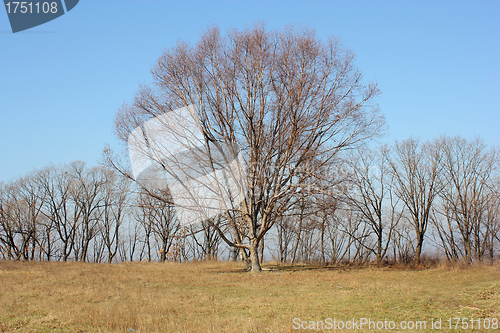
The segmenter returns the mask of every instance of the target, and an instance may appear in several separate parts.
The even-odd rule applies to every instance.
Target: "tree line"
[[[115,133],[127,152],[129,162],[125,163],[106,147],[101,166],[88,168],[81,162],[39,170],[1,187],[1,215],[0,248],[3,258],[31,260],[76,260],[80,261],[169,260],[181,261],[210,258],[231,258],[245,261],[249,270],[258,272],[263,258],[284,262],[315,261],[325,263],[378,261],[421,262],[424,253],[467,262],[497,259],[499,243],[499,187],[497,150],[486,147],[480,139],[468,141],[460,137],[443,137],[426,142],[411,139],[379,147],[372,147],[373,138],[381,136],[385,128],[384,118],[375,100],[380,93],[376,83],[365,83],[354,62],[354,53],[332,36],[322,41],[311,28],[304,27],[269,30],[263,22],[223,34],[217,26],[209,27],[195,45],[180,41],[161,55],[151,70],[153,84],[140,86],[133,99],[117,111],[115,118]]]
[[[476,261],[492,262],[498,260],[500,248],[500,187],[498,151],[485,145],[480,139],[470,140],[458,137],[441,137],[424,143],[412,138],[389,145],[353,150],[340,155],[327,166],[323,166],[320,180],[317,172],[313,187],[306,182],[286,204],[286,209],[273,215],[274,223],[259,246],[260,258],[282,262],[320,262],[328,265],[346,262],[420,262],[424,253],[444,259],[469,263]],[[248,249],[228,246],[227,240],[235,237],[236,232],[243,239],[249,232],[243,223],[236,229],[223,214],[187,227],[178,222],[168,191],[147,192],[128,178],[111,168],[101,165],[90,168],[78,160],[68,165],[46,167],[0,186],[0,252],[3,259],[28,260],[106,262],[110,263],[134,260],[182,261],[210,259],[249,259]]]

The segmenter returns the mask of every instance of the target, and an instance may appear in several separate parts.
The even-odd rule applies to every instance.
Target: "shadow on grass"
[[[347,265],[343,264],[341,265],[327,265],[298,263],[296,264],[270,263],[263,263],[262,266],[262,273],[285,272],[313,271],[339,271],[358,270],[365,269],[375,266],[369,265],[353,265],[355,264]],[[244,273],[246,274],[250,273],[247,269],[245,265],[240,262],[234,264],[233,268],[229,266],[222,270],[221,267],[212,267],[208,269],[218,273]],[[237,268],[235,266],[241,266]]]
[[[319,271],[345,271],[371,269],[380,269],[400,271],[419,271],[437,268],[452,270],[460,270],[473,269],[481,266],[497,266],[499,263],[482,263],[480,262],[469,264],[461,262],[435,261],[428,261],[418,264],[410,263],[406,264],[389,262],[382,262],[380,265],[374,262],[368,263],[341,263],[333,265],[314,263],[295,263],[297,264],[272,262],[262,264],[262,272],[266,273],[281,272]],[[222,269],[220,266],[208,268],[218,273],[249,273],[243,262],[232,262]]]

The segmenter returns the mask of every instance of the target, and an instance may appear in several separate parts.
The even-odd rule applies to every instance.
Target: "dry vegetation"
[[[273,270],[255,274],[244,272],[244,265],[227,262],[163,263],[132,263],[112,264],[24,262],[0,261],[0,331],[14,332],[222,332],[293,331],[293,318],[304,320],[324,320],[329,317],[344,320],[364,317],[381,320],[428,320],[432,318],[467,317],[500,318],[500,267],[441,267],[422,269],[377,268],[373,267],[353,268],[342,267],[330,268],[295,266],[274,266]]]

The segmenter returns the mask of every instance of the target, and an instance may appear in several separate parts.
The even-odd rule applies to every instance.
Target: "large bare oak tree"
[[[324,41],[318,38],[313,30],[289,27],[281,31],[270,31],[261,23],[240,31],[233,30],[223,35],[217,27],[208,28],[194,46],[182,41],[163,53],[152,70],[154,82],[152,86],[141,86],[133,101],[119,110],[116,116],[116,133],[126,145],[132,131],[149,120],[176,109],[193,105],[196,110],[205,141],[216,148],[229,147],[243,153],[246,173],[244,198],[225,213],[224,221],[230,225],[231,232],[221,232],[221,237],[230,245],[240,249],[244,258],[248,252],[249,270],[260,271],[259,244],[295,195],[303,186],[314,187],[317,171],[325,167],[340,151],[357,146],[380,132],[384,123],[374,99],[380,92],[375,84],[365,85],[354,63],[354,54],[332,37]],[[170,127],[176,124],[163,124]]]

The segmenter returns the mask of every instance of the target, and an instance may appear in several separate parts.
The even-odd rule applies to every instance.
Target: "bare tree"
[[[219,234],[214,226],[214,224],[218,225],[221,228],[222,224],[220,220],[224,216],[217,216],[218,221],[213,222],[211,221],[204,221],[202,222],[199,230],[196,230],[196,227],[190,226],[189,231],[194,246],[197,250],[193,251],[194,257],[201,260],[208,259],[214,259],[218,258],[220,245],[222,241]],[[201,234],[201,237],[196,235]]]
[[[152,196],[147,193],[140,193],[138,208],[139,210],[137,219],[141,224],[144,230],[145,239],[144,241],[146,248],[148,261],[152,261],[152,249],[151,238],[155,236],[158,246],[158,253],[160,256],[160,261],[163,262],[167,259],[167,255],[173,242],[175,235],[180,230],[180,225],[175,215],[174,209],[168,192],[156,191],[156,195]],[[162,200],[157,198],[165,198]]]
[[[410,221],[404,215],[402,219],[398,224],[394,230],[394,234],[392,240],[393,260],[400,263],[406,264],[410,264],[414,260],[415,256],[415,238],[412,234],[412,230],[414,230],[414,227]]]
[[[0,239],[4,246],[5,256],[10,259],[19,259],[22,255],[22,246],[18,245],[18,232],[19,228],[16,227],[16,213],[15,194],[13,195],[13,190],[12,185],[9,184],[5,186],[2,183],[0,202],[0,220],[1,230]]]
[[[440,193],[442,186],[439,181],[441,166],[442,155],[441,140],[420,144],[418,140],[411,138],[401,142],[396,142],[393,148],[393,154],[387,157],[391,168],[395,182],[395,190],[397,195],[404,204],[408,212],[416,235],[415,258],[416,263],[420,265],[420,261],[425,235],[430,219],[433,206],[436,196]]]
[[[346,148],[355,146],[377,134],[383,123],[373,99],[378,93],[377,85],[362,85],[361,75],[354,66],[354,55],[332,37],[325,42],[319,40],[313,30],[288,28],[282,31],[268,31],[262,23],[242,31],[233,30],[224,38],[217,27],[208,29],[194,47],[182,42],[162,55],[153,69],[154,87],[141,87],[132,105],[126,106],[119,111],[116,118],[116,130],[119,137],[126,144],[132,131],[149,119],[165,114],[172,110],[193,105],[199,118],[204,140],[208,147],[203,167],[215,171],[213,162],[220,156],[227,161],[234,161],[242,151],[246,166],[246,176],[242,185],[240,175],[230,174],[243,197],[228,210],[226,216],[233,228],[232,238],[226,233],[219,233],[229,245],[250,251],[249,269],[260,272],[259,245],[285,207],[306,179],[314,178],[316,171]],[[157,151],[149,154],[168,172],[172,164],[159,159]],[[241,234],[237,231],[241,226],[246,230]],[[172,126],[164,122],[165,127]]]
[[[385,151],[386,147],[381,147],[381,149],[374,152],[362,150],[358,153],[350,155],[350,163],[352,170],[351,191],[346,191],[347,204],[360,213],[363,221],[368,224],[375,237],[375,247],[368,249],[374,253],[378,264],[383,260],[388,250],[395,228],[403,216],[403,208],[399,205],[399,201],[394,194],[394,178],[390,171],[390,168]]]
[[[87,261],[88,257],[90,243],[99,232],[100,209],[102,202],[104,191],[104,187],[106,179],[102,167],[94,167],[90,169],[85,168],[85,163],[81,162],[73,162],[70,169],[71,175],[74,179],[74,187],[71,195],[75,205],[75,209],[79,210],[81,221],[79,230],[79,243],[74,245],[78,246],[75,260]]]
[[[1,200],[2,210],[2,228],[3,234],[0,240],[5,244],[10,257],[17,259],[32,260],[35,258],[35,254],[41,252],[39,234],[41,225],[40,220],[41,213],[41,208],[43,204],[43,193],[40,189],[34,173],[20,178],[4,187],[2,192],[3,196]]]
[[[497,178],[496,182],[492,184],[492,190],[486,203],[483,226],[484,230],[483,248],[491,263],[495,261],[495,256],[500,250],[500,179]]]
[[[128,200],[130,195],[130,181],[112,170],[106,170],[105,174],[106,178],[104,188],[103,202],[100,215],[101,217],[101,236],[107,251],[108,263],[111,263],[115,257],[119,249],[121,228],[129,206]]]
[[[436,242],[438,249],[442,250],[449,261],[455,261],[464,255],[458,243],[457,239],[459,232],[456,227],[451,218],[451,214],[445,214],[448,210],[441,200],[432,211],[431,220],[434,226],[437,240]]]
[[[142,238],[140,241],[142,244],[141,250],[139,256],[139,260],[142,260],[144,253],[146,254],[148,262],[152,260],[152,251],[153,247],[152,240],[153,232],[152,223],[152,219],[148,216],[150,211],[149,206],[148,199],[151,200],[145,193],[141,193],[137,198],[137,201],[135,213],[135,220],[137,224],[141,226],[142,232]]]
[[[277,237],[276,242],[277,250],[277,255],[276,259],[283,263],[288,261],[290,256],[292,252],[292,244],[295,231],[295,224],[294,222],[295,216],[291,216],[286,214],[279,219],[275,225]]]
[[[290,201],[290,205],[287,209],[288,222],[279,228],[287,227],[290,228],[294,237],[294,243],[291,249],[291,259],[292,263],[298,260],[319,260],[322,264],[327,262],[328,243],[327,238],[330,224],[334,223],[336,212],[340,204],[340,199],[345,189],[343,184],[346,180],[346,172],[339,167],[344,163],[332,159],[329,164],[324,166],[322,170],[317,170],[314,178],[303,182],[300,190],[294,195],[294,199]],[[280,233],[285,234],[286,230],[281,230]],[[300,248],[300,255],[298,251]]]
[[[498,175],[498,156],[495,150],[488,150],[483,142],[479,139],[470,142],[460,136],[452,138],[443,138],[444,144],[442,165],[443,171],[441,179],[443,191],[439,194],[442,201],[442,214],[445,218],[448,230],[444,230],[442,226],[437,230],[441,231],[442,239],[446,239],[449,246],[450,255],[455,257],[463,250],[463,255],[468,264],[475,258],[481,260],[485,254],[487,246],[492,239],[490,233],[495,231],[494,224],[498,202],[495,185]],[[453,233],[455,226],[460,236],[461,246],[457,244],[458,239]]]
[[[330,246],[330,264],[336,264],[336,263],[349,260],[349,252],[352,246],[356,241],[355,233],[357,228],[359,227],[359,224],[354,224],[354,228],[350,228],[353,224],[353,214],[351,210],[345,209],[345,207],[340,206],[336,208],[331,220],[327,227],[327,235]]]
[[[61,244],[60,248],[54,249],[61,256],[63,261],[67,261],[73,250],[76,233],[80,217],[80,210],[76,209],[71,199],[71,194],[74,189],[74,180],[68,172],[68,167],[64,166],[59,168],[51,166],[42,170],[39,175],[39,184],[44,193],[45,198],[42,211],[42,214],[52,223],[57,235],[57,239]],[[56,245],[55,239],[52,245],[49,241],[48,247],[50,248]]]
[[[294,226],[295,232],[295,236],[294,243],[291,255],[291,262],[293,263],[297,262],[299,254],[298,255],[299,245],[308,237],[304,237],[304,235],[307,231],[311,232],[313,228],[313,224],[308,217],[314,212],[312,206],[312,197],[303,191],[298,191],[300,192],[295,193],[294,199],[295,199],[293,203],[290,207],[289,211],[291,211],[295,221]]]
[[[326,264],[328,260],[328,236],[333,223],[335,225],[335,216],[340,205],[338,198],[330,195],[323,195],[318,199],[320,200],[318,212],[316,214],[318,221],[318,225],[320,241],[320,260],[322,264]],[[330,263],[334,253],[334,251],[332,247],[330,257]]]

